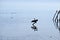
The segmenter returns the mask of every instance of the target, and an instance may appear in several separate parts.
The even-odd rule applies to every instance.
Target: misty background
[[[60,0],[0,0],[0,40],[60,40],[60,34],[57,28],[55,27],[53,22],[52,19],[57,9],[58,11],[60,8]],[[38,31],[34,32],[31,28],[32,25],[31,20],[34,18],[38,19],[38,23],[37,21],[36,26],[38,27]]]

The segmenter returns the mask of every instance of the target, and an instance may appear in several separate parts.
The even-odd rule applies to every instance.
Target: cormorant
[[[35,23],[39,20],[34,18],[34,20],[30,21]]]

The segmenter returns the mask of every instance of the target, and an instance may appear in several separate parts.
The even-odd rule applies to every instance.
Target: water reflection
[[[54,24],[58,29],[60,32],[60,9],[58,12],[57,10],[55,14],[54,15],[53,20]]]

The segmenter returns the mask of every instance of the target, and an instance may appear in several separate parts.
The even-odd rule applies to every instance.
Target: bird
[[[39,20],[34,18],[34,20],[30,21],[35,23]]]
[[[38,30],[36,26],[33,24],[37,23],[38,19],[33,18],[35,19],[31,21],[33,23],[31,28],[35,30],[33,31],[37,31]]]

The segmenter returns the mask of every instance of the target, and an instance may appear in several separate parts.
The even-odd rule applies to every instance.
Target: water
[[[33,3],[33,4],[32,3],[22,3],[22,6],[20,2],[20,7],[19,4],[17,3],[18,4],[16,8],[16,5],[15,4],[10,4],[8,3],[8,4],[6,3],[5,4],[3,3],[3,5],[1,5],[2,7],[0,7],[0,40],[60,40],[60,34],[57,28],[57,30],[52,21],[52,19],[57,8],[58,9],[60,7],[59,4],[57,5],[57,2],[56,5],[54,3],[51,5],[51,3],[48,3],[48,4],[47,3],[41,3],[41,4],[40,3]],[[36,25],[38,29],[38,31],[34,31],[31,29],[31,26],[32,26],[31,20],[34,18],[38,19],[38,22],[36,23]],[[4,8],[7,8],[4,10]],[[9,6],[8,5],[9,4]],[[39,4],[37,5],[37,4]],[[53,5],[55,5],[53,6]],[[49,5],[50,4],[50,5]],[[5,6],[5,7],[4,6]],[[12,6],[13,6],[13,7]],[[45,7],[44,7],[45,6]],[[12,8],[11,8],[12,7]],[[11,8],[11,9],[10,9]],[[10,10],[9,9],[10,9]]]

